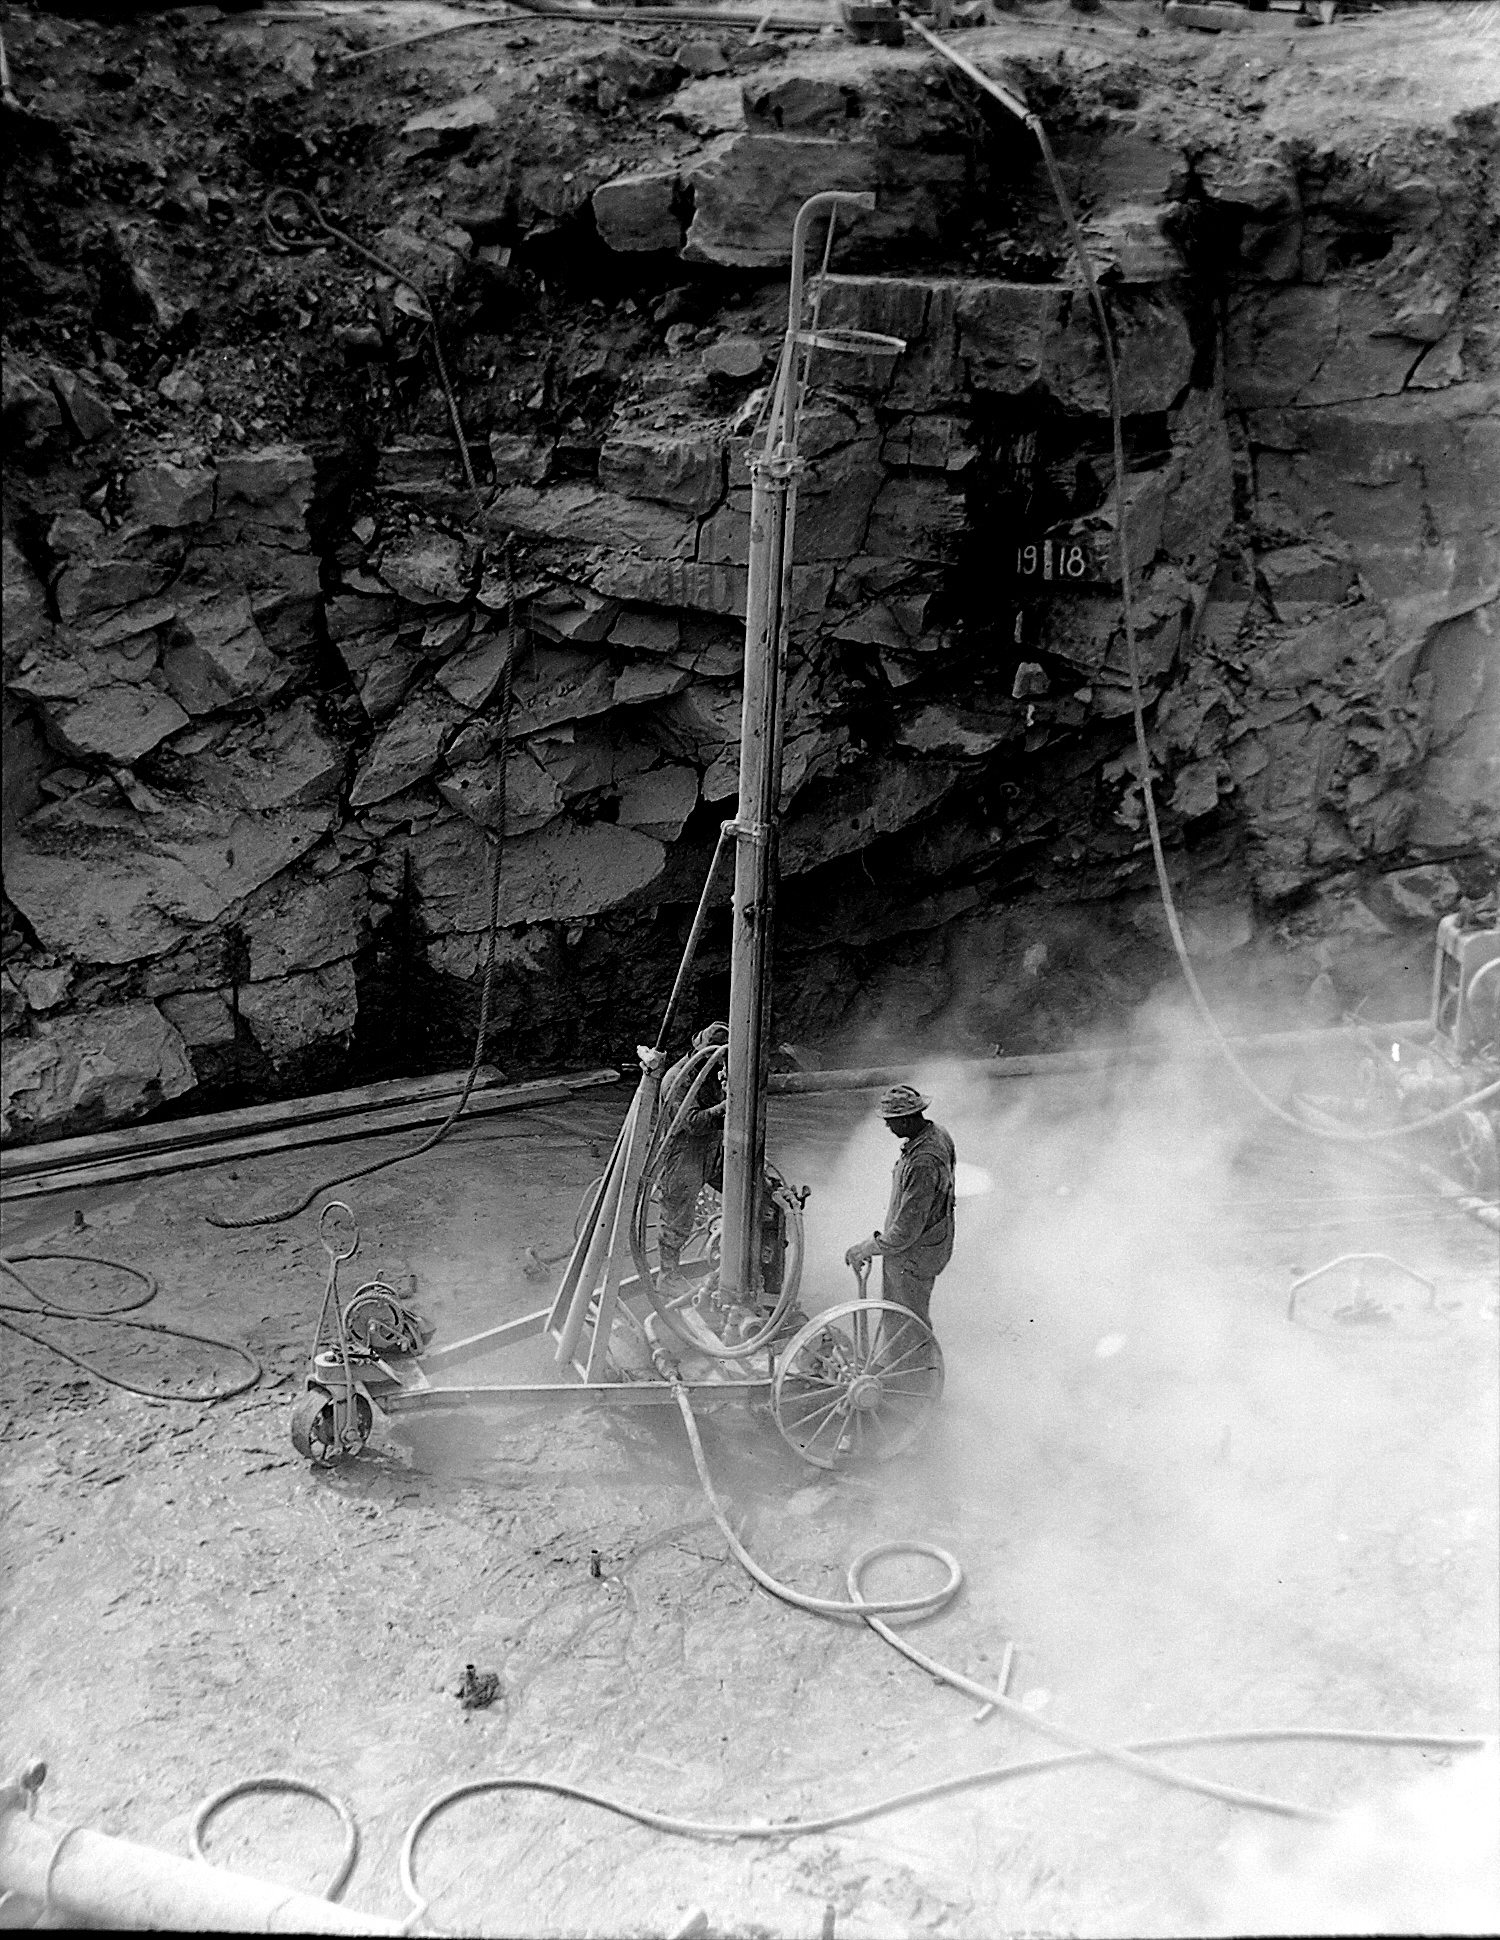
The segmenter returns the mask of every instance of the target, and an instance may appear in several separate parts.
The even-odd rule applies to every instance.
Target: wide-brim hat
[[[888,1120],[901,1118],[918,1114],[926,1110],[932,1102],[930,1098],[908,1085],[897,1085],[887,1089],[882,1095],[879,1108],[882,1117]]]

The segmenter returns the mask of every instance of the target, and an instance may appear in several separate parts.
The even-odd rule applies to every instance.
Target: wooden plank
[[[307,1147],[404,1132],[439,1123],[449,1115],[456,1099],[435,1100],[257,1133],[242,1139],[222,1139],[203,1145],[13,1178],[0,1164],[0,1204],[46,1194],[125,1182]],[[471,1094],[463,1121],[496,1113],[523,1110],[532,1105],[563,1103],[580,1090],[616,1083],[620,1074],[610,1069]]]
[[[417,1079],[390,1080],[338,1092],[129,1127],[91,1135],[24,1146],[0,1154],[0,1170],[16,1175],[199,1143],[218,1137],[236,1137],[286,1125],[308,1122],[406,1102],[416,1103],[461,1094],[467,1070]],[[503,1073],[491,1065],[482,1065],[474,1089],[491,1090],[506,1083]]]
[[[771,1074],[767,1090],[772,1097],[881,1089],[894,1084],[912,1082],[920,1072],[935,1076],[949,1068],[962,1075],[999,1080],[1099,1071],[1125,1065],[1211,1059],[1222,1054],[1212,1039],[1206,1036],[1188,1043],[1144,1041],[1086,1050],[1004,1056],[982,1059],[949,1059],[937,1054],[919,1064]],[[1414,1038],[1431,1031],[1426,1019],[1365,1026],[1289,1031],[1228,1038],[1229,1045],[1240,1055],[1269,1054],[1364,1044],[1367,1035]]]

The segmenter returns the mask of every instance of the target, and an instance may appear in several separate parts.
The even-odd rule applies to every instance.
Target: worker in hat
[[[883,1094],[879,1108],[889,1131],[901,1141],[885,1223],[871,1238],[858,1241],[846,1251],[846,1263],[859,1269],[878,1256],[882,1259],[882,1298],[910,1309],[927,1325],[934,1281],[952,1257],[955,1225],[955,1146],[947,1131],[924,1116],[932,1101],[909,1085],[894,1085]]]
[[[695,1103],[674,1135],[661,1170],[658,1245],[661,1280],[680,1279],[681,1252],[693,1232],[697,1202],[705,1184],[722,1191],[724,1101],[722,1057],[697,1094]],[[716,1021],[695,1033],[690,1051],[665,1072],[660,1095],[661,1121],[670,1126],[703,1062],[701,1053],[728,1046],[728,1024]]]

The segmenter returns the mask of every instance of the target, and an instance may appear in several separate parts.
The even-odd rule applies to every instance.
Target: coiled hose
[[[112,1257],[58,1249],[0,1253],[0,1273],[23,1289],[27,1302],[0,1301],[0,1325],[67,1361],[95,1379],[125,1391],[156,1400],[204,1403],[223,1401],[250,1389],[261,1379],[262,1366],[255,1354],[239,1343],[167,1325],[121,1318],[154,1301],[160,1288],[153,1276],[132,1264]],[[12,1318],[19,1313],[42,1319],[111,1323],[115,1325],[219,1348],[248,1362],[253,1372],[236,1384],[195,1392],[173,1393],[140,1385],[110,1373]],[[38,1292],[17,1269],[16,1262],[66,1259],[114,1269],[144,1284],[145,1292],[107,1306],[84,1310],[68,1307]]]
[[[429,1920],[429,1902],[417,1885],[416,1856],[421,1838],[442,1813],[463,1800],[494,1793],[543,1794],[586,1805],[675,1837],[722,1840],[780,1840],[830,1831],[966,1791],[1090,1762],[1107,1762],[1165,1786],[1280,1817],[1320,1823],[1335,1822],[1338,1813],[1198,1777],[1159,1762],[1155,1754],[1211,1746],[1284,1743],[1329,1743],[1453,1752],[1482,1750],[1492,1740],[1475,1736],[1382,1732],[1334,1727],[1277,1727],[1179,1735],[1107,1746],[1040,1717],[998,1690],[984,1685],[908,1643],[883,1618],[931,1616],[947,1606],[963,1583],[962,1567],[948,1551],[922,1541],[887,1542],[866,1549],[848,1566],[848,1600],[813,1596],[780,1581],[755,1560],[738,1539],[714,1487],[689,1397],[664,1354],[657,1367],[672,1383],[704,1497],[736,1560],[759,1585],[785,1603],[815,1615],[857,1618],[924,1671],[1068,1749],[1043,1757],[988,1767],[815,1817],[780,1820],[713,1821],[659,1812],[565,1781],[509,1773],[469,1780],[445,1789],[425,1804],[406,1830],[399,1859],[400,1882],[413,1910],[412,1923]],[[929,1592],[905,1599],[867,1600],[860,1586],[865,1572],[877,1559],[896,1553],[931,1557],[943,1565],[946,1579]]]
[[[668,1302],[661,1298],[646,1254],[646,1230],[651,1194],[658,1184],[673,1146],[709,1077],[722,1065],[728,1053],[723,1046],[707,1046],[685,1059],[679,1085],[686,1087],[672,1110],[673,1099],[667,1100],[647,1154],[628,1230],[630,1249],[639,1279],[659,1319],[683,1345],[700,1355],[719,1360],[738,1361],[761,1350],[777,1336],[800,1291],[802,1256],[799,1213],[796,1237],[778,1297],[768,1317],[754,1333],[728,1346],[715,1346],[702,1335],[685,1327]]]

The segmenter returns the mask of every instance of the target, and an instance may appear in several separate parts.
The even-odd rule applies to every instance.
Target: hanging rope
[[[209,1213],[207,1222],[222,1229],[237,1230],[285,1222],[305,1211],[315,1200],[334,1187],[369,1176],[424,1155],[444,1139],[462,1115],[475,1086],[487,1044],[497,957],[501,879],[507,833],[508,811],[507,786],[514,673],[518,636],[513,540],[508,536],[505,543],[508,626],[508,639],[500,692],[499,788],[493,823],[487,831],[492,848],[488,908],[486,958],[481,989],[480,1011],[473,1051],[462,1090],[452,1110],[430,1134],[410,1148],[318,1182],[294,1203],[271,1213],[236,1216]]]
[[[228,1231],[281,1223],[292,1220],[332,1187],[374,1174],[423,1155],[443,1140],[464,1112],[483,1064],[491,1015],[498,940],[501,875],[507,838],[510,725],[518,635],[517,606],[513,534],[505,540],[508,640],[500,688],[499,794],[487,833],[491,850],[486,952],[478,1023],[472,1054],[462,1091],[451,1112],[429,1135],[409,1149],[319,1182],[297,1201],[272,1213],[238,1216],[208,1214],[209,1223]],[[262,210],[267,231],[281,248],[292,250],[315,246],[310,239],[287,232],[278,224],[275,211],[281,202],[294,205],[317,234],[330,239],[412,291],[420,303],[466,484],[479,514],[487,510],[474,470],[431,301],[423,286],[388,259],[369,249],[346,231],[329,222],[314,199],[301,191],[283,187],[273,190]]]
[[[439,379],[457,445],[466,484],[482,511],[483,502],[461,421],[457,397],[447,367],[431,301],[425,288],[390,260],[369,249],[349,233],[329,222],[314,199],[303,191],[278,186],[268,197],[262,211],[266,230],[282,249],[295,252],[318,246],[315,240],[289,233],[278,225],[273,210],[282,201],[295,205],[318,234],[332,240],[410,290],[422,306]]]

